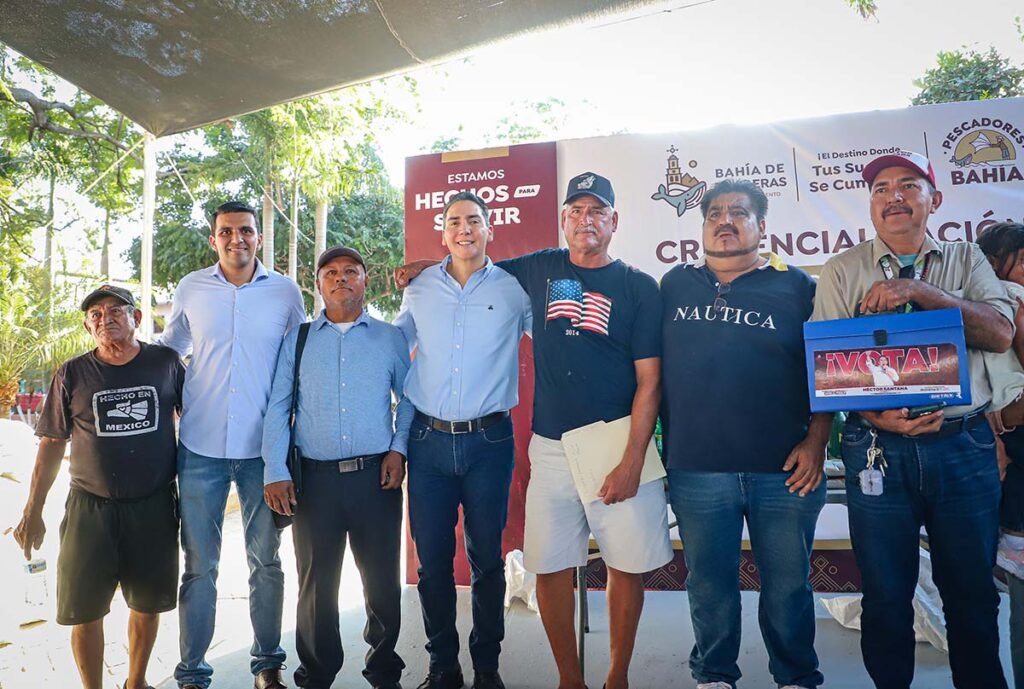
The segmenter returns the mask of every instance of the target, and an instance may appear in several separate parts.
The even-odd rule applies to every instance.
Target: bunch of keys
[[[883,456],[883,449],[877,446],[877,433],[875,429],[870,429],[871,444],[867,451],[867,461],[866,468],[859,473],[860,487],[864,495],[873,496],[881,495],[883,491],[883,480],[887,463]]]

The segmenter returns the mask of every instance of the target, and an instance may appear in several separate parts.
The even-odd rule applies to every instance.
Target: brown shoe
[[[286,684],[283,682],[280,668],[271,668],[262,670],[255,675],[254,684],[254,689],[288,689]]]

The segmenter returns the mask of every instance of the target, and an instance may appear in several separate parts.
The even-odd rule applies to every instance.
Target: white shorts
[[[531,474],[526,496],[524,551],[524,563],[527,570],[539,574],[551,573],[586,565],[589,539],[592,533],[603,558],[609,567],[627,573],[643,573],[667,564],[672,558],[667,517],[667,502],[663,482],[659,480],[641,485],[635,497],[609,506],[598,500],[584,504],[577,492],[561,442],[534,434],[529,445]]]

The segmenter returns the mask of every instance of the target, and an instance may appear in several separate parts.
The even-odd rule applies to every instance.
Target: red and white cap
[[[879,172],[890,167],[904,167],[914,170],[929,181],[934,189],[937,185],[933,167],[929,160],[923,155],[915,152],[901,151],[900,153],[884,155],[874,159],[863,168],[862,177],[870,186]]]

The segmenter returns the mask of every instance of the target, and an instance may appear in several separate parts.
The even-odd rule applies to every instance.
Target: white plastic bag
[[[921,548],[919,576],[913,601],[915,639],[919,642],[927,642],[938,649],[948,653],[948,647],[941,600],[931,575],[932,569],[929,553]],[[861,595],[821,599],[822,604],[832,617],[844,627],[861,630]]]
[[[507,553],[505,561],[505,570],[506,588],[504,604],[506,608],[510,607],[513,600],[517,598],[523,601],[532,612],[539,613],[537,602],[536,583],[536,575],[526,570],[523,561],[523,554],[521,550],[513,550]]]

